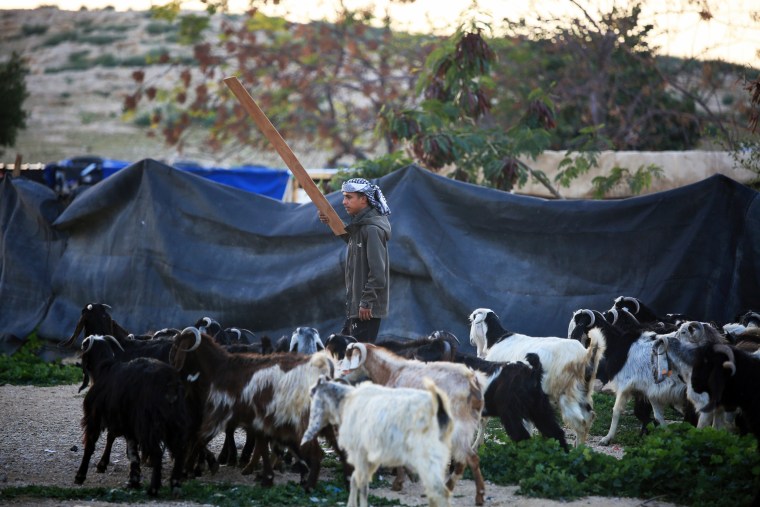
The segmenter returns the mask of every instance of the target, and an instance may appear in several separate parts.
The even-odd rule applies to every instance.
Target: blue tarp
[[[281,200],[284,195],[290,174],[288,170],[252,165],[239,166],[228,168],[204,167],[196,164],[176,163],[176,168],[220,183],[251,192]],[[96,183],[131,165],[131,162],[95,157],[77,157],[46,165],[44,172],[44,179],[50,187],[65,193],[79,185]],[[82,173],[88,166],[92,167],[91,177],[83,179]]]

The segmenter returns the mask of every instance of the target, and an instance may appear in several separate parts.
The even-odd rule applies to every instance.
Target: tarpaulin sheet
[[[0,180],[0,352],[14,349],[21,345],[23,339],[29,335],[45,315],[52,297],[52,274],[63,252],[64,242],[62,236],[50,226],[62,209],[54,192],[43,184],[22,178],[14,179],[6,177]]]
[[[276,169],[263,166],[255,166],[249,165],[226,168],[203,167],[199,165],[191,165],[178,163],[175,168],[224,184],[277,199],[283,198],[290,175],[289,171],[282,169]],[[69,169],[66,173],[70,179],[70,184],[77,184],[83,170],[91,164],[95,164],[101,175],[94,181],[99,181],[113,175],[131,164],[129,162],[93,157],[78,157],[47,165],[44,170],[44,178],[52,189],[55,185],[56,171]]]
[[[617,295],[638,297],[659,313],[685,313],[695,319],[727,322],[748,308],[760,309],[760,273],[755,256],[760,249],[760,209],[758,193],[721,175],[679,189],[616,201],[557,201],[516,195],[455,181],[412,166],[378,179],[392,210],[390,312],[381,325],[380,336],[414,338],[441,329],[453,332],[469,351],[467,315],[479,306],[494,309],[508,329],[534,335],[564,335],[573,312],[579,308],[608,309]],[[2,309],[16,329],[33,323],[46,293],[53,293],[38,332],[53,341],[69,337],[85,304],[96,301],[112,305],[112,316],[132,333],[188,325],[207,315],[227,326],[241,326],[275,339],[299,326],[315,326],[324,337],[339,330],[344,316],[343,266],[346,244],[318,220],[315,205],[286,203],[217,184],[148,159],[118,172],[75,199],[53,224],[54,233],[67,237],[65,248],[55,264],[49,287],[40,287],[35,311],[18,303]],[[6,259],[16,251],[4,246],[3,266],[13,262],[34,273],[39,257]],[[326,197],[345,220],[339,191]]]

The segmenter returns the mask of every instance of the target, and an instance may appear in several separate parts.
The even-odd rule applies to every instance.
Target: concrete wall
[[[608,174],[614,166],[624,167],[634,174],[639,167],[654,164],[663,169],[662,177],[654,179],[651,187],[641,194],[657,192],[675,188],[702,180],[716,174],[722,174],[742,183],[746,183],[758,175],[746,170],[735,168],[735,163],[728,152],[707,151],[625,152],[606,151],[601,153],[599,159],[599,167],[591,169],[588,173],[574,180],[570,188],[557,188],[564,198],[592,198],[593,190],[591,182],[594,177]],[[564,158],[565,152],[548,152],[541,155],[536,161],[524,160],[532,168],[543,170],[553,182],[560,161]],[[515,190],[515,193],[533,195],[543,197],[552,197],[549,191],[538,182],[529,181],[526,185]],[[629,197],[631,193],[628,184],[624,183],[609,192],[607,197],[612,198]]]

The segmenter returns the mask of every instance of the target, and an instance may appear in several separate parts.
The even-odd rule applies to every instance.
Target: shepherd
[[[341,236],[347,243],[347,256],[345,268],[346,303],[346,319],[341,334],[347,334],[362,342],[374,343],[378,335],[381,319],[387,316],[389,305],[389,260],[387,244],[391,237],[391,227],[388,217],[390,210],[382,191],[378,186],[363,178],[352,178],[342,184],[343,206],[351,219],[349,224],[345,226],[346,234]],[[329,217],[319,209],[318,214],[321,222],[329,225]]]

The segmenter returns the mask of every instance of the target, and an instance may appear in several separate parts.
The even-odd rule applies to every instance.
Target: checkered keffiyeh
[[[390,215],[390,210],[383,194],[378,186],[363,178],[354,178],[346,181],[342,184],[342,192],[358,192],[367,196],[369,204],[374,208],[382,215]]]

